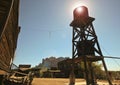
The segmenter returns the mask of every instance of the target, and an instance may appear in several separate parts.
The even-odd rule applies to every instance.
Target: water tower
[[[107,79],[109,83],[109,85],[113,85],[112,84],[110,80],[109,74],[107,70],[103,55],[101,50],[99,44],[96,33],[95,32],[94,27],[92,23],[95,19],[95,18],[89,16],[88,10],[87,7],[83,6],[79,6],[81,7],[77,7],[73,12],[74,18],[70,25],[71,27],[72,25],[73,30],[72,47],[72,59],[74,63],[79,62],[84,62],[84,66],[85,70],[84,71],[85,73],[86,85],[96,85],[95,77],[94,76],[94,72],[93,68],[92,63],[98,61],[102,61],[102,63],[106,73]]]

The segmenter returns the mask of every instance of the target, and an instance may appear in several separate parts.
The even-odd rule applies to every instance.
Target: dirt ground
[[[34,78],[32,84],[33,85],[64,85],[70,81],[67,79],[61,79],[53,78],[55,79],[51,78]]]
[[[69,79],[59,78],[34,78],[32,84],[33,85],[69,85]],[[78,79],[74,80],[76,81],[75,85],[86,85],[85,80],[83,79]],[[110,85],[106,82],[108,81],[98,81],[98,85]],[[120,81],[113,81],[113,85],[120,85]]]

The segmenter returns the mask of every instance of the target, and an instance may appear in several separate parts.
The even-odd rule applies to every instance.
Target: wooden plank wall
[[[2,30],[0,30],[2,33],[0,37],[1,37],[0,40],[0,69],[7,71],[11,68],[10,67],[11,60],[15,59],[14,58],[15,50],[16,50],[17,44],[18,35],[20,31],[20,27],[18,25],[19,9],[19,0],[12,0],[13,1],[11,2],[10,2],[11,0],[4,0],[0,0],[0,3],[4,3],[4,5],[2,6],[0,6],[0,11],[2,10],[3,12],[8,13],[8,14],[1,15],[3,14],[0,12],[1,14],[0,15],[3,17],[0,17],[0,21],[1,19],[0,24],[1,28],[0,29]],[[4,6],[8,6],[12,8],[10,9]],[[7,10],[5,10],[3,9],[7,8]],[[5,12],[7,11],[9,11],[9,14],[8,12]],[[13,5],[7,5],[10,4],[11,4]],[[5,18],[6,16],[7,15],[7,18]],[[13,4],[11,3],[13,2],[14,3]],[[6,21],[5,22],[5,23],[2,22]],[[2,29],[3,26],[3,31]]]

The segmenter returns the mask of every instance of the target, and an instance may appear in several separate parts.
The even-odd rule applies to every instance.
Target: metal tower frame
[[[86,18],[85,13],[84,16],[79,16],[74,14],[74,19],[70,25],[71,26],[73,27],[73,31],[72,46],[72,55],[73,63],[78,62],[84,61],[82,62],[84,62],[85,72],[86,85],[96,85],[96,80],[95,82],[94,74],[92,66],[92,62],[95,62],[101,60],[102,62],[106,73],[107,79],[109,83],[109,85],[112,85],[112,83],[110,79],[104,59],[102,52],[100,48],[96,33],[95,32],[94,27],[92,23],[92,22],[96,19],[88,16]],[[88,12],[86,7],[82,6],[87,12],[86,16],[87,15],[88,15]]]

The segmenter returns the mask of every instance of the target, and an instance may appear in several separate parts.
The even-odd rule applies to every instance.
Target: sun
[[[83,10],[83,8],[81,7],[77,7],[76,10],[77,12],[81,13]]]
[[[76,9],[77,7],[78,9],[78,11],[81,12],[82,10],[83,9],[79,7],[84,6],[86,6],[86,4],[81,2],[77,2],[72,5],[72,10]]]

